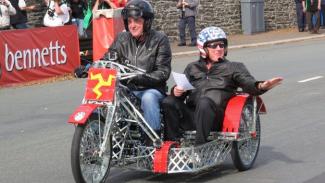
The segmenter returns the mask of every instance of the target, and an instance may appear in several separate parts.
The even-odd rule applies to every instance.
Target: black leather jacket
[[[257,89],[257,84],[262,81],[255,80],[253,76],[249,72],[244,65],[244,64],[236,62],[231,62],[225,59],[221,61],[214,63],[210,69],[208,70],[206,66],[206,62],[204,60],[200,60],[192,63],[187,66],[184,72],[190,82],[195,88],[194,90],[191,90],[184,94],[184,100],[187,95],[186,102],[189,106],[194,107],[199,99],[204,96],[210,98],[216,103],[221,103],[225,107],[229,99],[237,92],[239,87],[243,89],[243,91],[248,93],[252,95],[259,95],[264,93],[266,91]]]
[[[167,88],[166,82],[170,76],[171,68],[171,56],[172,58],[171,50],[168,38],[165,34],[158,32],[154,30],[150,30],[146,35],[144,41],[139,41],[134,38],[129,32],[124,32],[120,33],[110,47],[109,52],[116,51],[118,58],[118,62],[123,63],[128,60],[130,64],[134,65],[146,71],[150,77],[143,76],[139,76],[129,81],[129,86],[134,90],[142,90],[146,89],[151,88],[157,89],[163,93],[165,93]]]

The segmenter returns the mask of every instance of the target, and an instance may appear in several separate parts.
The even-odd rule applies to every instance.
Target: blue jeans
[[[196,44],[196,38],[195,17],[193,16],[190,17],[180,18],[178,27],[179,29],[180,44],[181,43],[186,43],[185,34],[186,23],[188,26],[191,38],[191,42],[192,44]]]
[[[164,97],[164,95],[162,93],[155,89],[146,89],[148,90],[138,91],[133,91],[134,95],[141,100],[141,109],[143,110],[145,119],[148,123],[150,127],[154,130],[160,130],[161,126],[160,119],[160,103]]]
[[[321,25],[324,26],[325,26],[325,4],[322,4],[321,7],[321,11],[322,21]]]
[[[86,37],[85,31],[83,27],[83,19],[73,18],[72,20],[72,24],[78,25],[77,26],[79,37]]]
[[[25,23],[20,23],[18,24],[12,24],[12,26],[16,29],[26,29],[30,27]]]

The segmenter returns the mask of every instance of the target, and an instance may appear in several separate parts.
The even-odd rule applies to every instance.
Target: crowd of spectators
[[[0,0],[0,29],[3,30],[7,30],[11,28],[16,29],[23,29],[28,28],[27,21],[27,13],[28,11],[32,11],[37,7],[34,5],[27,6],[25,0]]]
[[[296,5],[297,21],[298,31],[301,32],[308,31],[311,33],[315,34],[319,33],[319,29],[321,28],[325,28],[325,0],[295,0]]]
[[[43,26],[50,27],[60,26],[69,24],[73,24],[77,26],[78,33],[80,38],[86,38],[89,36],[86,31],[89,27],[92,20],[92,16],[93,12],[99,9],[120,8],[125,6],[127,0],[43,0],[45,4],[39,5],[33,5],[27,0],[0,0],[0,30],[17,29],[24,29],[29,28],[28,22],[28,18],[27,13],[33,11],[40,11],[45,5],[46,9],[43,19]]]

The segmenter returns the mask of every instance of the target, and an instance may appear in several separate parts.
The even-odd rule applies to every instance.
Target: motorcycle
[[[235,167],[241,171],[248,170],[253,166],[259,150],[261,133],[260,114],[266,113],[266,108],[261,98],[243,93],[239,93],[228,101],[221,131],[211,132],[207,143],[194,147],[195,131],[185,131],[182,138],[179,142],[169,141],[164,141],[163,136],[157,135],[144,118],[140,106],[140,102],[125,84],[127,80],[147,72],[130,64],[122,64],[108,60],[100,60],[90,68],[86,85],[85,95],[82,103],[69,118],[69,123],[76,125],[71,148],[71,165],[74,178],[77,183],[104,182],[108,179],[109,172],[112,167],[126,168],[163,174],[186,173],[193,173],[209,169],[222,163],[228,155],[231,155]],[[150,138],[153,145],[148,147],[145,142],[145,138]]]

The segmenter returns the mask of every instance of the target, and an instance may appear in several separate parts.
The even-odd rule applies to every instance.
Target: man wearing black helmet
[[[196,129],[196,146],[205,143],[211,130],[220,130],[221,127],[225,109],[229,99],[234,96],[239,86],[243,91],[253,95],[259,95],[276,86],[282,81],[282,77],[277,77],[264,81],[256,81],[243,64],[238,62],[231,62],[226,59],[228,42],[225,32],[220,27],[207,27],[201,31],[198,36],[197,43],[200,52],[200,56],[199,60],[191,63],[187,66],[184,73],[195,89],[186,91],[178,85],[171,89],[171,96],[166,97],[162,102],[162,106],[165,117],[165,132],[166,140],[178,140],[181,136],[181,130],[189,130]],[[186,105],[184,102],[186,99]]]
[[[126,31],[119,34],[110,47],[108,54],[117,53],[118,62],[124,63],[126,60],[131,64],[142,69],[146,70],[148,76],[142,75],[133,79],[128,83],[134,94],[141,99],[141,107],[144,112],[144,117],[154,131],[160,136],[160,101],[164,98],[166,90],[166,82],[169,77],[171,69],[171,50],[168,38],[165,34],[156,31],[151,28],[154,16],[154,13],[151,4],[144,0],[130,0],[122,11],[122,15]]]

